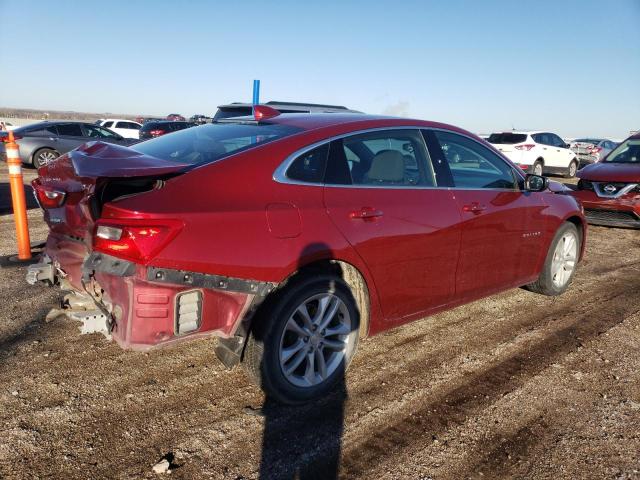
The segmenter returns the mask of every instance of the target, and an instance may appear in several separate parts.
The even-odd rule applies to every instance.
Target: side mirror
[[[545,190],[549,187],[549,182],[548,178],[539,175],[527,174],[525,179],[524,186],[526,191],[536,192],[540,192]]]

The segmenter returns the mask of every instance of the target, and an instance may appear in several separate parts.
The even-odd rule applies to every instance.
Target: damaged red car
[[[640,228],[640,134],[635,134],[623,142],[612,151],[601,161],[585,167],[578,172],[579,181],[574,196],[582,202],[588,222],[592,224],[615,227]]]
[[[99,311],[110,334],[124,348],[145,349],[201,337],[217,336],[216,353],[228,367],[240,362],[269,395],[282,402],[300,403],[325,395],[343,375],[362,337],[520,285],[544,295],[558,295],[568,287],[584,250],[586,227],[581,207],[573,197],[543,177],[524,173],[483,140],[461,129],[440,123],[352,114],[282,114],[267,107],[256,107],[254,116],[230,119],[185,130],[128,147],[91,142],[40,169],[34,188],[50,229],[43,260],[29,269],[28,280],[56,283],[76,291],[74,303],[91,304]]]

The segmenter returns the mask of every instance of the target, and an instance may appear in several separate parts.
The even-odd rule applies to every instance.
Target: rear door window
[[[371,186],[392,187],[434,186],[435,182],[430,160],[421,133],[416,129],[394,129],[353,135],[332,142],[325,181],[328,184],[347,184]]]
[[[58,124],[57,127],[58,133],[60,136],[64,136],[83,137],[82,127],[78,124]]]
[[[438,144],[451,172],[455,187],[466,189],[505,189],[514,190],[518,188],[513,169],[497,155],[483,145],[467,137],[452,132],[434,131]]]

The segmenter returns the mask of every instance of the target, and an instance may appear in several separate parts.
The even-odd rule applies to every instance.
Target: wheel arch
[[[581,246],[580,247],[580,255],[579,259],[582,260],[584,254],[586,242],[586,224],[585,219],[577,215],[571,215],[564,219],[564,222],[568,222],[575,225],[580,235]]]
[[[301,266],[295,271],[290,274],[281,284],[280,289],[285,288],[290,283],[303,276],[325,274],[335,275],[343,279],[347,285],[351,288],[360,315],[359,336],[363,338],[368,336],[371,316],[371,302],[370,289],[365,277],[356,266],[348,262],[333,258],[325,258],[327,259],[316,260]]]

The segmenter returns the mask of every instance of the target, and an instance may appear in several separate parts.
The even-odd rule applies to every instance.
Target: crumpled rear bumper
[[[93,299],[97,309],[107,315],[107,329],[111,336],[122,348],[140,350],[169,345],[185,340],[213,336],[234,340],[228,343],[234,347],[243,345],[249,321],[261,303],[276,285],[272,283],[154,267],[147,267],[96,252],[89,254],[82,243],[50,236],[45,255],[40,263],[30,266],[27,275],[27,282],[47,281],[52,284],[58,281]]]
[[[263,282],[207,275],[201,273],[142,266],[94,252],[84,264],[83,276],[86,280],[86,289],[111,316],[111,336],[125,349],[144,350],[189,339],[212,336],[228,338],[238,334],[242,321],[249,317],[275,285]]]

